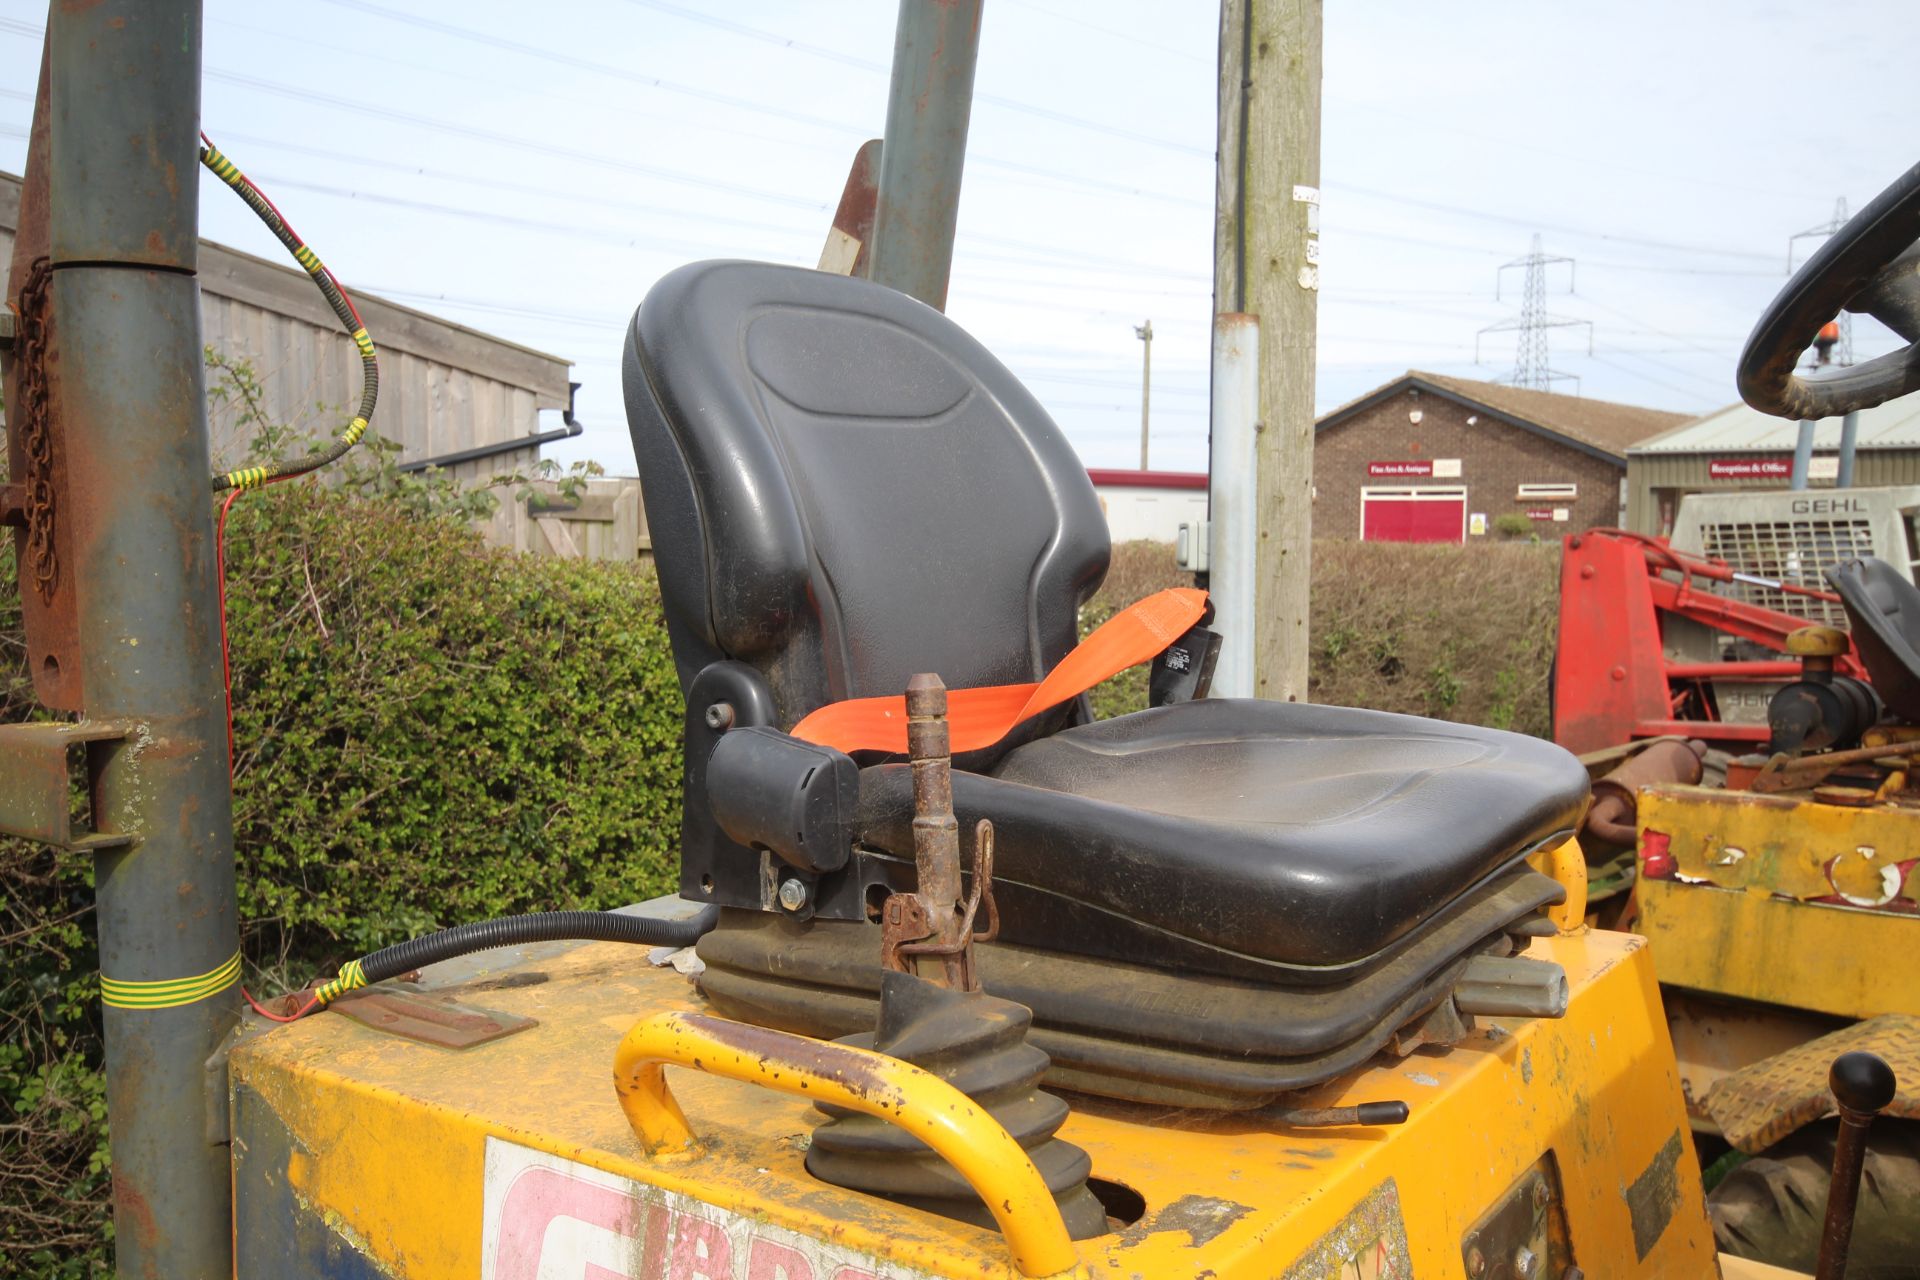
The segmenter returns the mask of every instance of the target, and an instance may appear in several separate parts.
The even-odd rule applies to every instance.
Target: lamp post
[[[1151,348],[1153,333],[1151,319],[1135,327],[1136,336],[1143,342],[1143,369],[1140,454],[1140,471],[1148,470],[1149,454],[1149,419]]]

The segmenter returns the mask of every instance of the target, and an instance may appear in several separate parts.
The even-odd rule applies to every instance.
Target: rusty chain
[[[17,343],[20,394],[19,429],[25,464],[24,485],[28,567],[42,601],[51,605],[58,583],[59,567],[54,540],[55,503],[45,361],[45,334],[51,264],[45,257],[34,260],[19,293]]]

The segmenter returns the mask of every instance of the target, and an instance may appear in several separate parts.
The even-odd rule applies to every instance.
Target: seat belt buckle
[[[1186,631],[1153,660],[1149,678],[1149,707],[1157,707],[1206,698],[1209,692],[1223,637],[1203,625],[1196,625]]]

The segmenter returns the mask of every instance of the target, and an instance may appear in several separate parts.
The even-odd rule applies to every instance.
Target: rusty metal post
[[[1815,1280],[1840,1280],[1844,1278],[1865,1156],[1867,1135],[1874,1118],[1894,1100],[1898,1083],[1888,1063],[1871,1052],[1855,1051],[1839,1055],[1830,1069],[1829,1084],[1838,1105],[1840,1122]]]
[[[65,439],[69,483],[58,516],[71,530],[86,721],[124,725],[126,740],[93,762],[95,825],[132,840],[96,855],[96,889],[118,1272],[122,1277],[211,1277],[231,1274],[231,1218],[223,1046],[235,1022],[238,966],[235,886],[197,280],[197,146],[202,19],[199,0],[101,0],[91,5],[53,4],[48,20],[53,350],[49,373],[50,418]]]
[[[983,0],[900,0],[868,277],[943,310],[947,295],[972,98]]]

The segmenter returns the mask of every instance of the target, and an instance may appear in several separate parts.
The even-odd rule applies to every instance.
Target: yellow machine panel
[[[277,1277],[304,1265],[325,1276],[585,1280],[874,1280],[1022,1275],[1002,1235],[817,1182],[801,1164],[818,1113],[791,1079],[800,1096],[677,1066],[666,1073],[694,1147],[650,1157],[624,1107],[663,1105],[662,1095],[633,1096],[629,1031],[648,1017],[673,1036],[704,1020],[657,1018],[703,1007],[687,980],[629,947],[597,943],[441,990],[462,1003],[536,1024],[467,1049],[436,1048],[327,1013],[254,1037],[234,1051],[232,1070],[240,1276]],[[1139,1107],[1076,1097],[1062,1135],[1090,1153],[1110,1211],[1134,1218],[1111,1234],[1069,1246],[1063,1273],[1104,1277],[1331,1278],[1514,1274],[1500,1251],[1522,1236],[1546,1253],[1541,1276],[1708,1277],[1718,1274],[1695,1159],[1646,944],[1625,934],[1586,932],[1534,941],[1533,952],[1565,966],[1572,1000],[1562,1020],[1491,1020],[1460,1045],[1375,1062],[1298,1100],[1306,1108],[1404,1099],[1412,1116],[1397,1127],[1286,1130],[1267,1117]],[[767,1081],[786,1072],[825,1081],[832,1058],[792,1050],[813,1043],[786,1037],[788,1047],[727,1068]],[[910,1089],[887,1104],[903,1110],[925,1104]],[[1027,1254],[1030,1275],[1063,1259]],[[616,1050],[623,1052],[623,1095],[615,1090]]]
[[[1844,1017],[1865,1018],[1888,1012],[1920,1013],[1920,991],[1891,960],[1920,945],[1920,924],[1908,879],[1920,815],[1906,804],[1888,803],[1859,807],[1822,803],[1805,795],[1774,796],[1674,785],[1645,789],[1638,800],[1642,876],[1638,884],[1639,928],[1651,941],[1660,981],[1696,990]]]

